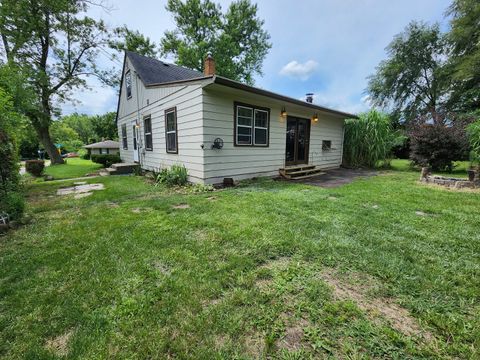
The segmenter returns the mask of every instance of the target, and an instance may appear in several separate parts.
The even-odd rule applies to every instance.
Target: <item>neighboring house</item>
[[[222,77],[215,74],[215,63],[210,54],[205,61],[205,73],[166,63],[127,51],[125,55],[117,113],[117,124],[121,145],[120,154],[123,162],[138,162],[143,169],[156,170],[176,164],[182,164],[187,168],[190,181],[201,183],[220,183],[225,177],[237,180],[261,176],[277,176],[280,169],[310,165],[310,174],[321,169],[340,167],[342,160],[344,119],[356,116],[313,104],[311,95],[304,101],[284,96]]]
[[[94,143],[84,146],[84,148],[88,150],[90,154],[118,154],[120,146],[118,141],[106,140],[105,141]]]

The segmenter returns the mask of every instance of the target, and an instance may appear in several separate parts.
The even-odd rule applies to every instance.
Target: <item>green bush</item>
[[[45,162],[42,160],[27,160],[25,163],[25,168],[28,173],[36,177],[40,177],[42,174],[45,166]]]
[[[109,167],[113,164],[121,162],[120,156],[119,155],[109,154],[92,154],[91,156],[91,160],[96,163],[102,164],[105,167]]]
[[[479,119],[467,127],[467,132],[471,149],[471,161],[476,164],[480,166],[480,119]]]
[[[10,219],[19,219],[22,215],[24,211],[25,205],[24,197],[22,192],[19,190],[17,191],[12,191],[8,193],[4,196],[2,196],[2,201],[0,207],[0,213],[5,213],[9,215]]]
[[[164,168],[156,175],[156,179],[157,183],[165,184],[168,186],[182,186],[188,183],[188,172],[184,165],[173,165],[169,168]]]
[[[24,209],[24,201],[21,189],[19,172],[18,153],[15,140],[13,136],[15,126],[19,120],[19,115],[13,111],[13,104],[10,98],[3,89],[0,88],[0,213],[5,213],[13,220],[20,218]]]
[[[387,115],[372,109],[371,111],[359,115],[359,119],[347,119],[345,123],[344,148],[344,157],[343,161],[346,165],[356,167],[360,166],[371,167],[375,167],[379,161],[386,161],[390,157],[393,146],[398,143],[398,136],[396,136],[392,128],[390,119]]]
[[[78,151],[78,154],[80,158],[85,160],[89,160],[91,159],[91,155],[89,150],[88,152],[86,149],[82,149]]]

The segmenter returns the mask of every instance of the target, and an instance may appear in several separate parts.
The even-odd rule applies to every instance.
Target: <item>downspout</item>
[[[137,106],[137,125],[138,123],[137,132],[137,151],[139,160],[140,168],[142,168],[142,162],[144,155],[143,151],[140,151],[140,149],[143,149],[142,138],[141,134],[140,133],[140,126],[141,122],[140,113],[139,94],[138,96],[139,91],[138,82],[138,74],[134,69],[135,77],[136,96]]]

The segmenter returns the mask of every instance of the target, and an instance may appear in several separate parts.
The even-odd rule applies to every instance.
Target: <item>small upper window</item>
[[[130,70],[128,70],[125,75],[125,81],[126,89],[127,99],[131,98],[132,94],[132,83],[131,74]]]
[[[331,144],[332,146],[332,142],[329,140],[323,140],[322,143],[322,150],[324,151],[328,151],[332,149]]]
[[[122,139],[123,149],[128,149],[127,134],[126,124],[123,124],[122,127]]]
[[[172,108],[165,111],[165,128],[166,150],[167,153],[178,153],[177,134],[177,119],[176,108]]]
[[[153,150],[153,141],[152,132],[151,117],[149,116],[144,118],[144,125],[145,145],[145,149],[149,151]]]
[[[240,146],[268,146],[269,128],[269,109],[256,107],[255,106],[235,104],[235,145]]]

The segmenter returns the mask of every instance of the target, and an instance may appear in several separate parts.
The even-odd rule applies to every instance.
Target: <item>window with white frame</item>
[[[165,110],[165,128],[166,150],[167,153],[178,153],[178,147],[177,124],[177,119],[176,108],[173,108]]]
[[[260,146],[267,147],[269,144],[269,120],[270,110],[266,108],[263,108],[250,105],[235,103],[235,121],[234,142],[236,146]]]

